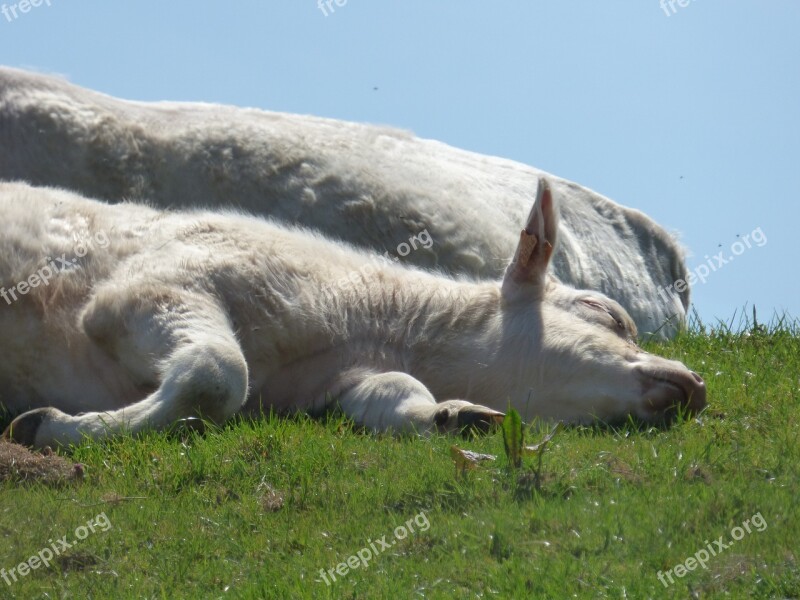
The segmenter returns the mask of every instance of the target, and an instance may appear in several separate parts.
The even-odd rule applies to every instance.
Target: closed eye
[[[622,319],[611,310],[611,308],[600,302],[591,298],[583,298],[579,301],[593,309],[599,311],[606,313],[614,322],[621,331],[625,331],[626,329],[625,325]]]

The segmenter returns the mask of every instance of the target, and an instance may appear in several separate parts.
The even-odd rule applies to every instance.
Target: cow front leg
[[[462,400],[450,400],[437,403],[430,391],[419,381],[410,375],[402,372],[388,372],[363,375],[354,383],[343,391],[337,400],[343,412],[359,425],[376,432],[388,431],[398,434],[410,433],[425,434],[434,432],[457,433],[473,427],[486,432],[492,425],[502,421],[503,413]]]

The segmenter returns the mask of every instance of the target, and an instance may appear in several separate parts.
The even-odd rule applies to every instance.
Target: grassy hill
[[[800,510],[800,331],[784,321],[766,327],[748,323],[740,332],[694,324],[693,331],[668,344],[647,349],[683,361],[706,378],[710,406],[702,415],[662,429],[639,426],[572,428],[559,431],[540,457],[526,457],[520,470],[509,466],[500,432],[482,439],[397,439],[361,434],[336,416],[322,423],[305,418],[238,421],[204,434],[153,434],[85,445],[59,453],[83,465],[84,481],[57,486],[8,479],[0,484],[0,564],[11,584],[0,575],[0,598],[685,598],[689,597],[800,598]],[[453,446],[498,457],[469,470],[458,470],[450,453]],[[534,444],[551,429],[535,422],[525,429],[525,443]],[[22,575],[17,565],[38,554],[38,568]]]

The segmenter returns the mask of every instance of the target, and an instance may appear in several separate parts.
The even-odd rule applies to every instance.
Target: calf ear
[[[513,259],[506,270],[503,282],[503,295],[515,295],[520,293],[537,298],[543,295],[546,282],[546,271],[556,243],[556,233],[558,225],[558,219],[549,184],[546,179],[540,178],[535,202],[528,217],[525,228],[521,231],[520,240]]]

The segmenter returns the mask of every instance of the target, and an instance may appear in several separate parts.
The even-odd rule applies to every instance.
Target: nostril
[[[691,374],[697,387],[693,392],[689,394],[689,408],[693,411],[698,411],[705,407],[707,398],[706,397],[707,392],[704,380],[696,372],[690,371]]]

